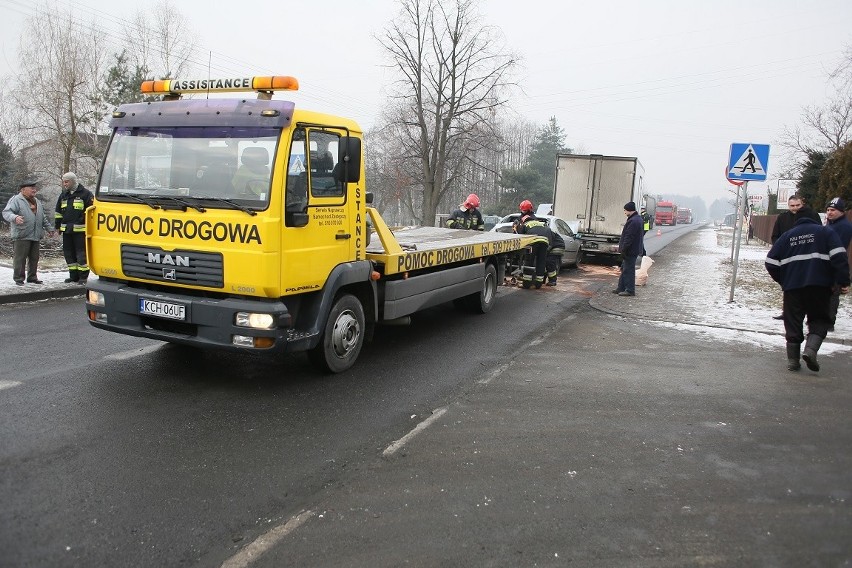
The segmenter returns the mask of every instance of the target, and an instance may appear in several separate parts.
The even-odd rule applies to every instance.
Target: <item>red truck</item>
[[[655,215],[655,225],[676,225],[678,221],[677,214],[677,206],[673,202],[661,200],[657,203]]]
[[[677,222],[681,224],[691,224],[693,221],[693,217],[692,212],[690,208],[683,207],[677,209]]]

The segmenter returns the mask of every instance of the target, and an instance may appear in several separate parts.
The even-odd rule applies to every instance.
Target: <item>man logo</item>
[[[166,280],[176,281],[176,270],[172,268],[172,269],[163,268],[162,270],[163,274],[163,278]]]
[[[148,252],[147,262],[151,263],[175,266],[181,266],[190,267],[190,256],[166,254]]]

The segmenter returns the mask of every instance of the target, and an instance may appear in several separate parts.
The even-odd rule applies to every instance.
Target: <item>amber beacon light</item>
[[[143,82],[141,86],[141,93],[148,94],[210,93],[217,92],[239,92],[254,91],[263,92],[293,90],[298,90],[299,86],[297,78],[289,76],[257,76],[253,77],[229,78],[183,79],[148,80]]]

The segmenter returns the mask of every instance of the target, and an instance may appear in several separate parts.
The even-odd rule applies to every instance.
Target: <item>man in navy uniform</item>
[[[792,228],[779,236],[767,255],[765,265],[771,277],[783,287],[783,308],[788,368],[792,371],[799,370],[801,366],[799,361],[801,344],[805,340],[805,347],[801,357],[811,371],[820,371],[817,353],[831,326],[830,311],[830,302],[833,286],[838,285],[842,294],[848,293],[850,280],[847,252],[836,233],[830,228],[822,226],[806,215],[801,215]],[[803,323],[806,315],[808,319],[808,333],[806,341],[803,332]]]

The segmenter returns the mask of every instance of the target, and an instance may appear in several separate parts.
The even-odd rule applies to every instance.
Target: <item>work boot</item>
[[[824,339],[811,333],[807,337],[803,354],[802,353],[802,358],[805,362],[808,368],[813,371],[818,372],[820,368],[817,358],[817,353]]]
[[[800,358],[800,343],[788,342],[786,345],[788,366],[787,367],[789,371],[797,371],[801,369]]]

